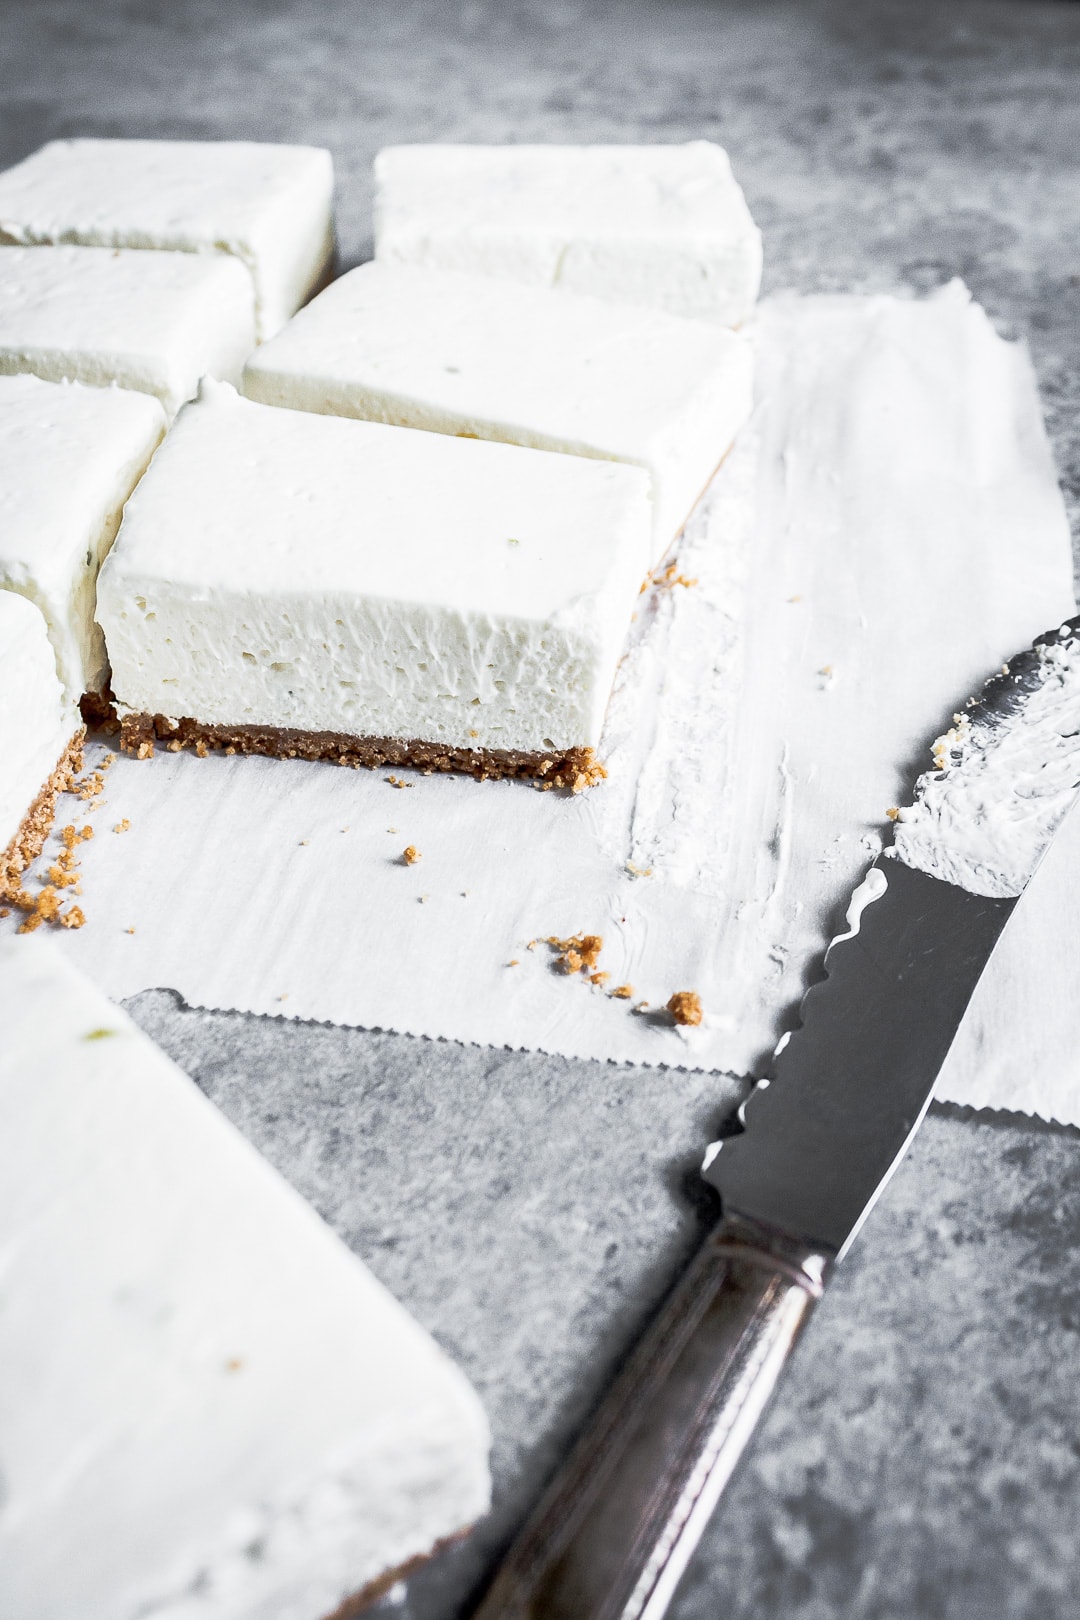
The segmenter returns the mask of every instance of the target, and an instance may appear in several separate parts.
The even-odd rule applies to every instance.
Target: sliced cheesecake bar
[[[762,267],[762,240],[723,148],[705,140],[680,145],[604,146],[498,146],[412,145],[386,148],[375,158],[376,257],[384,261],[477,273],[658,307],[680,315],[737,326],[749,316],[758,293]]]
[[[124,504],[165,433],[165,416],[159,401],[145,394],[116,388],[92,389],[76,384],[43,382],[33,375],[0,376],[0,588],[17,591],[35,603],[45,615],[59,674],[69,701],[101,697],[107,685],[108,666],[103,635],[95,621],[97,573],[118,529]]]
[[[327,276],[333,259],[333,167],[329,151],[314,147],[245,142],[194,142],[81,138],[50,142],[0,177],[0,243],[69,243],[112,248],[162,249],[204,255],[232,255],[247,267],[254,286],[259,337],[276,331]]]
[[[748,340],[734,333],[650,309],[469,275],[372,262],[335,281],[246,362],[243,385],[246,396],[266,403],[635,464],[647,468],[653,481],[654,559],[662,556],[753,407],[752,351]]]
[[[589,781],[613,677],[651,549],[649,477],[638,467],[273,408],[242,399],[227,385],[205,384],[198,401],[183,411],[128,504],[120,532],[99,579],[99,620],[105,633],[125,745],[148,753],[155,737],[290,757],[325,758],[348,764],[406,763],[485,776],[526,775],[580,787]]]
[[[150,1616],[212,1616],[214,1620],[321,1620],[348,1602],[349,1612],[480,1518],[489,1503],[488,1430],[482,1406],[461,1372],[350,1251],[177,1068],[46,940],[0,941],[0,1246],[5,1262],[0,1331],[0,1455],[5,1493],[0,1518],[0,1613],[23,1620],[143,1620]]]
[[[42,849],[50,830],[59,794],[69,788],[81,767],[84,731],[77,708],[63,694],[45,618],[35,605],[15,592],[0,590],[0,900],[11,898],[23,888],[23,874]]]
[[[230,257],[73,246],[0,248],[0,374],[30,373],[50,381],[71,380],[97,386],[115,385],[156,396],[170,416],[194,393],[203,374],[235,381],[254,342],[254,307],[250,278],[238,261]]]

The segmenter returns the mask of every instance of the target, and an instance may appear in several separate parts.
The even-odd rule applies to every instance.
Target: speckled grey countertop
[[[58,134],[147,135],[310,141],[331,147],[339,175],[343,263],[370,255],[370,157],[393,140],[719,140],[728,147],[766,240],[767,288],[866,290],[930,286],[959,273],[1004,329],[1030,341],[1075,531],[1080,514],[1080,5],[1027,0],[747,3],[478,0],[171,0],[0,0],[0,166]],[[683,1585],[672,1620],[1071,1620],[1080,1612],[1080,1139],[1019,1118],[934,1110],[812,1327],[783,1393]],[[724,1097],[716,1080],[188,1010],[156,990],[131,1004],[139,1019],[457,1357],[483,1394],[495,1429],[496,1511],[469,1544],[414,1579],[407,1600],[408,1620],[451,1620],[466,1610],[468,1595],[693,1244],[706,1207],[692,1168]]]

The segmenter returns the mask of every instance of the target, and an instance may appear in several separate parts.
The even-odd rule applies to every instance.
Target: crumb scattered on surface
[[[507,966],[514,966],[519,965],[519,958],[513,958],[508,961]]]
[[[130,926],[124,931],[130,935],[134,935],[136,931],[135,926]]]
[[[894,822],[898,820],[900,815],[899,807],[888,807],[885,812],[887,819]]]
[[[403,789],[414,785],[395,775],[391,774],[384,778],[390,785],[398,789]]]
[[[61,926],[71,929],[77,929],[85,926],[85,917],[81,909],[77,906],[72,906],[67,912],[60,915],[59,919]]]
[[[310,845],[310,839],[304,839],[299,841],[301,847],[305,847]]]
[[[633,986],[629,984],[622,984],[612,988],[611,995],[615,998],[626,1000],[632,999],[634,992]]]
[[[788,603],[799,603],[803,600],[801,593],[797,593],[787,598]]]
[[[660,589],[670,589],[676,587],[691,588],[698,584],[698,577],[689,577],[679,571],[677,560],[672,562],[661,572],[652,574],[652,582]]]
[[[402,853],[401,859],[403,864],[407,866],[412,866],[419,862],[422,858],[421,853],[411,844],[406,846]]]
[[[572,975],[584,970],[590,971],[596,968],[603,945],[602,936],[590,934],[578,934],[565,939],[550,935],[546,942],[558,955],[558,965],[565,974]]]
[[[112,827],[113,832],[117,834],[123,833],[130,829],[130,822],[126,817]]]
[[[601,985],[607,982],[611,976],[609,972],[603,970],[599,970],[589,974],[589,981],[594,985]]]
[[[629,860],[625,864],[625,869],[633,876],[639,878],[648,877],[652,875],[653,869],[650,867],[642,867]]]
[[[678,991],[673,993],[666,1005],[666,1009],[676,1024],[686,1026],[699,1026],[703,1019],[703,1011],[699,994],[694,991]]]

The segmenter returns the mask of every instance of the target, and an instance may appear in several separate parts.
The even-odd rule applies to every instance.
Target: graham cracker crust
[[[171,752],[193,747],[200,756],[213,749],[278,758],[325,761],[349,767],[415,766],[425,773],[460,772],[481,780],[520,778],[535,779],[545,788],[567,788],[576,793],[607,776],[590,747],[549,753],[506,750],[453,748],[420,740],[353,736],[348,734],[247,725],[231,726],[207,725],[186,717],[173,721],[163,716],[140,713],[122,719],[120,747],[142,759],[151,757],[158,742],[163,742]]]
[[[404,1580],[442,1552],[464,1540],[470,1532],[471,1526],[461,1531],[441,1539],[427,1552],[416,1555],[401,1565],[383,1574],[349,1597],[330,1615],[325,1616],[323,1620],[352,1620],[380,1598],[384,1596],[400,1581]]]
[[[22,890],[21,876],[40,854],[53,823],[57,798],[63,792],[70,790],[82,769],[85,728],[80,727],[73,735],[53,771],[35,798],[14,837],[0,856],[0,899],[9,899]]]

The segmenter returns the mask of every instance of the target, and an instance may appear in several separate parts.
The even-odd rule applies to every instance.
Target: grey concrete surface
[[[767,288],[925,288],[960,273],[1004,329],[1031,343],[1074,528],[1080,514],[1080,5],[1038,0],[801,0],[708,4],[700,0],[492,0],[174,1],[0,0],[0,163],[11,163],[51,136],[78,133],[296,139],[330,145],[339,171],[342,262],[370,253],[370,157],[387,140],[674,140],[703,135],[726,143],[766,238]],[[678,1620],[1068,1620],[1079,1613],[1080,1156],[1076,1134],[1018,1119],[934,1111],[818,1316],[751,1458],[716,1519],[674,1605]],[[469,1545],[431,1565],[389,1609],[412,1620],[449,1620],[467,1612],[470,1592],[691,1247],[708,1208],[691,1169],[702,1139],[736,1094],[730,1080],[597,1065],[187,1010],[160,990],[137,998],[131,1010],[459,1359],[484,1395],[495,1429],[496,1510]]]

